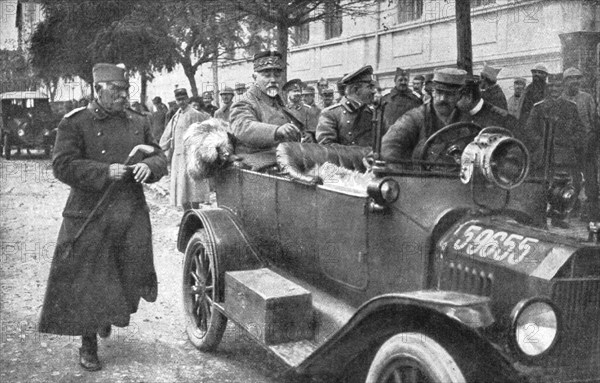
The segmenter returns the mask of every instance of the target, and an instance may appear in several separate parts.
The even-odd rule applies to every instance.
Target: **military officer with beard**
[[[318,143],[327,145],[332,144],[367,146],[372,146],[372,124],[373,112],[372,105],[377,84],[372,79],[373,68],[369,65],[343,77],[341,81],[345,89],[345,96],[341,98],[340,102],[323,110],[320,116],[316,131],[316,138]]]
[[[467,73],[463,70],[451,68],[444,68],[434,70],[432,101],[424,104],[417,108],[410,110],[391,126],[382,139],[382,156],[385,161],[396,162],[409,159],[417,152],[417,147],[421,146],[431,135],[446,126],[453,123],[463,121],[465,118],[457,107],[457,103],[460,98],[460,92],[465,83]]]
[[[230,115],[230,128],[237,140],[236,147],[236,153],[250,153],[274,149],[280,142],[295,141],[300,141],[302,134],[301,129],[294,124],[291,116],[284,111],[285,106],[281,97],[282,75],[283,66],[281,53],[274,51],[265,51],[255,55],[253,64],[254,68],[253,78],[255,82],[246,92],[242,99],[232,105]]]

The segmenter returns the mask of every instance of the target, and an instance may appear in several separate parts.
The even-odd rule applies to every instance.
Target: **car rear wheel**
[[[417,333],[404,333],[393,336],[381,346],[372,362],[365,383],[454,383],[465,382],[465,378],[454,359],[441,345],[431,338],[425,335]]]
[[[5,134],[3,137],[3,143],[4,157],[8,160],[12,159],[11,158],[11,148],[8,134]]]
[[[213,304],[218,298],[221,282],[218,276],[214,255],[209,251],[207,234],[202,230],[195,233],[186,246],[183,276],[183,297],[186,320],[186,330],[189,339],[194,346],[202,351],[210,351],[216,348],[221,340],[227,324],[227,318],[221,313],[215,309]]]

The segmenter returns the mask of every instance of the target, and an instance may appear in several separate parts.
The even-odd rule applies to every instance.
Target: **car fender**
[[[518,376],[508,360],[495,348],[491,342],[481,335],[478,329],[492,325],[494,321],[489,305],[489,298],[469,294],[446,291],[425,290],[399,294],[387,294],[376,297],[363,304],[347,323],[297,367],[297,373],[334,377],[341,371],[346,371],[350,365],[366,364],[359,368],[352,366],[360,371],[366,371],[375,353],[386,340],[395,335],[406,332],[418,332],[435,339],[455,358],[469,381],[485,381],[485,376],[479,376],[482,372],[482,364],[488,380],[490,372],[496,377],[498,382],[519,381]]]
[[[228,210],[221,208],[209,208],[199,210],[193,209],[186,211],[182,219],[178,235],[177,247],[180,252],[185,252],[187,244],[194,233],[201,229],[205,229],[208,239],[208,250],[214,255],[219,277],[224,278],[225,271],[230,271],[254,269],[264,267],[265,263],[261,258],[235,215]]]

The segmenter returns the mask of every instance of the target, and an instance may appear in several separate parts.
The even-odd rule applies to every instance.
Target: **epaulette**
[[[322,112],[335,109],[336,108],[341,107],[342,105],[341,103],[338,103],[334,104],[330,106],[323,109]]]
[[[84,107],[79,107],[72,110],[64,115],[64,118],[69,118],[74,115],[88,108],[86,107],[88,106],[82,106]]]
[[[547,100],[543,99],[545,100],[542,100],[536,103],[534,103],[534,106],[539,105],[545,102]]]

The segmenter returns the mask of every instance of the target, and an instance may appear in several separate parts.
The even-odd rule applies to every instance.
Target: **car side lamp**
[[[368,205],[368,210],[373,213],[378,212],[384,212],[388,210],[389,206],[398,200],[400,193],[400,188],[397,181],[390,177],[386,177],[379,179],[377,179],[368,184],[367,189],[367,193],[371,199]]]

